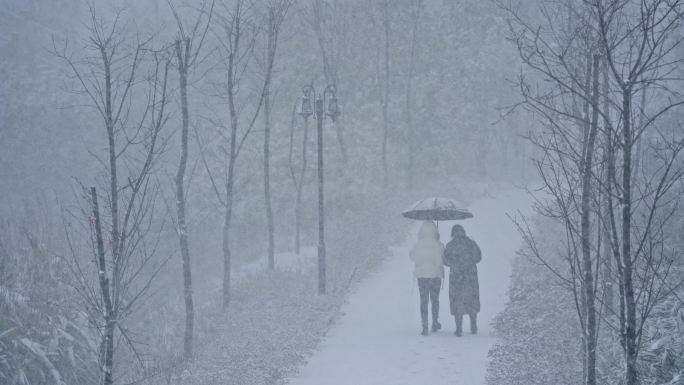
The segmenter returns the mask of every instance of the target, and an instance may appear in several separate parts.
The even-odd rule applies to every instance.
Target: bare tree
[[[185,178],[188,160],[188,142],[190,114],[188,104],[188,78],[189,74],[197,62],[210,25],[214,6],[214,0],[209,4],[204,0],[200,6],[199,14],[190,29],[186,31],[183,21],[172,1],[167,0],[176,21],[178,31],[174,46],[177,70],[179,74],[181,110],[181,141],[180,158],[177,172],[175,177],[176,197],[177,230],[179,239],[183,272],[184,294],[185,311],[186,315],[184,341],[184,355],[187,359],[192,356],[193,346],[194,313],[191,262],[188,240],[187,215],[185,183]]]
[[[227,143],[228,148],[225,154],[225,161],[223,186],[220,190],[217,180],[213,175],[203,155],[203,162],[208,173],[215,193],[224,210],[222,237],[222,246],[224,265],[222,289],[222,300],[224,309],[228,308],[230,300],[231,259],[230,236],[233,213],[233,205],[235,197],[235,181],[237,160],[244,143],[252,132],[264,104],[264,97],[271,80],[272,71],[267,72],[258,82],[256,92],[241,94],[239,89],[250,88],[242,85],[248,67],[253,64],[255,44],[262,29],[255,13],[255,3],[247,0],[236,0],[232,6],[221,3],[221,12],[216,12],[217,27],[215,31],[219,44],[220,63],[224,66],[226,73],[226,81],[223,92],[228,106],[229,123],[227,125],[214,119],[213,124],[221,130],[227,131],[227,135],[219,134]],[[249,110],[244,107],[251,104],[253,108]],[[244,104],[238,109],[238,103]]]
[[[97,284],[93,285],[87,266],[80,262],[71,233],[66,231],[74,259],[73,271],[76,276],[77,288],[101,331],[100,362],[103,383],[107,385],[114,383],[115,342],[117,332],[135,352],[135,348],[123,322],[137,307],[149,288],[160,267],[154,266],[156,246],[161,227],[155,217],[156,186],[151,183],[151,177],[157,160],[165,145],[160,134],[167,121],[167,81],[170,62],[162,53],[149,50],[147,42],[136,41],[126,36],[121,25],[121,13],[116,14],[111,23],[104,22],[92,8],[90,12],[89,38],[84,50],[92,54],[78,60],[69,54],[67,45],[58,50],[55,43],[54,53],[66,63],[74,78],[77,92],[86,96],[90,107],[100,115],[106,137],[108,161],[100,161],[105,168],[106,194],[98,195],[96,187],[92,187],[85,192],[85,197],[92,208],[90,215],[86,209],[83,214],[88,220],[84,229],[91,237],[94,260]],[[146,76],[146,82],[140,82],[146,64],[143,60],[146,55],[152,57],[150,74]],[[135,92],[142,83],[150,85],[144,93]],[[98,200],[102,195],[106,201],[105,209],[101,210]],[[122,184],[119,176],[124,176]]]
[[[406,121],[406,125],[408,132],[408,156],[407,179],[407,183],[409,187],[413,187],[415,175],[416,149],[416,142],[417,138],[413,120],[413,110],[414,106],[413,97],[413,83],[416,63],[416,52],[418,44],[418,34],[420,25],[421,15],[423,11],[423,0],[412,0],[411,5],[411,37],[409,43],[409,53],[406,84],[405,105]]]
[[[617,189],[617,197],[610,196],[610,221],[615,224],[614,200],[618,200],[621,211],[619,215],[620,226],[610,226],[614,239],[619,241],[612,244],[615,255],[619,256],[619,278],[621,289],[620,328],[625,359],[625,384],[632,385],[639,384],[637,361],[643,328],[654,305],[660,300],[663,288],[669,287],[666,280],[670,265],[660,249],[652,245],[662,243],[662,231],[672,214],[676,200],[667,199],[672,189],[684,174],[679,158],[684,142],[681,138],[681,130],[662,130],[656,125],[670,111],[684,105],[684,99],[678,90],[683,80],[674,75],[682,60],[673,53],[683,42],[680,34],[683,12],[681,1],[645,0],[637,4],[614,0],[594,0],[588,2],[598,21],[597,32],[608,66],[608,74],[617,91],[617,97],[612,107],[620,119],[610,127],[621,154],[620,177],[613,181]],[[661,141],[660,146],[651,148],[659,164],[640,180],[634,178],[633,158],[639,138],[647,131],[655,131]],[[653,89],[648,101],[643,101],[652,108],[639,110],[634,108],[635,96],[640,92],[645,95],[645,89]],[[643,288],[648,288],[648,295],[641,295]]]
[[[271,118],[271,79],[276,56],[280,29],[283,22],[292,3],[292,0],[271,0],[267,6],[267,14],[265,24],[267,30],[266,35],[265,67],[264,72],[268,80],[265,82],[263,107],[264,119],[264,194],[267,224],[268,244],[268,268],[272,270],[275,266],[275,244],[274,223],[272,207],[270,180],[270,158],[271,126],[270,122]]]
[[[585,383],[596,384],[596,329],[596,302],[606,297],[598,295],[596,279],[601,266],[611,266],[599,260],[602,235],[609,238],[610,255],[616,260],[620,299],[619,311],[612,310],[612,303],[602,304],[610,316],[617,313],[625,364],[625,384],[638,384],[637,360],[643,328],[655,304],[673,292],[669,277],[671,261],[662,246],[665,226],[675,212],[679,193],[673,189],[684,174],[680,158],[683,144],[680,130],[657,128],[656,122],[661,122],[668,112],[682,105],[684,100],[678,91],[681,80],[672,74],[681,60],[672,54],[682,41],[675,31],[681,26],[682,2],[652,0],[634,4],[629,2],[594,0],[578,5],[570,2],[559,5],[579,20],[576,28],[570,28],[568,34],[559,34],[558,7],[542,8],[546,25],[535,26],[525,21],[511,7],[505,7],[512,16],[512,34],[526,66],[547,80],[548,88],[533,86],[521,77],[520,87],[527,106],[544,118],[547,129],[534,139],[544,154],[537,161],[539,173],[555,201],[554,207],[545,209],[544,213],[566,224],[566,239],[570,276],[554,270],[577,294],[576,287],[581,288],[581,296],[574,295],[583,332],[585,361]],[[646,174],[635,175],[632,162],[637,140],[648,130],[656,132],[660,141],[648,151],[656,161]],[[578,41],[585,41],[595,58],[585,72],[593,76],[581,77],[572,58]],[[657,89],[637,112],[633,107],[633,97],[646,88]],[[603,62],[603,107],[599,106],[599,56]],[[599,132],[603,140],[603,156],[593,154]],[[591,203],[599,193],[604,210]],[[598,233],[591,237],[591,223],[597,223]],[[591,166],[592,159],[602,161],[595,167]],[[572,129],[574,121],[579,123],[577,129]],[[599,131],[599,117],[604,124]],[[610,318],[606,316],[606,323],[612,326]]]
[[[390,78],[391,80],[390,63],[391,13],[389,4],[389,0],[383,0],[382,7],[382,20],[384,36],[384,48],[383,77],[382,110],[383,128],[381,152],[381,157],[383,177],[383,185],[386,189],[388,183],[387,149],[389,130],[389,124],[388,111],[390,100]]]
[[[546,30],[539,27],[536,31],[511,8],[506,9],[511,15],[512,35],[525,65],[551,82],[548,88],[533,87],[523,76],[520,80],[520,87],[525,106],[542,117],[545,128],[541,134],[529,136],[531,140],[541,151],[542,155],[535,161],[545,189],[552,196],[551,203],[541,205],[540,214],[560,221],[565,227],[565,259],[568,263],[568,274],[556,272],[572,291],[582,332],[582,353],[584,357],[584,384],[596,385],[596,356],[598,332],[597,288],[596,281],[601,263],[592,225],[597,222],[599,212],[595,204],[597,197],[595,182],[597,171],[595,166],[597,141],[599,129],[599,103],[600,57],[596,52],[597,44],[595,35],[586,32],[588,28],[587,14],[567,3],[565,12],[545,10],[547,20],[544,27],[555,26],[555,33],[546,34]],[[568,14],[565,20],[557,20],[554,15]],[[532,239],[533,235],[527,234],[525,239]],[[535,253],[537,259],[546,258]]]

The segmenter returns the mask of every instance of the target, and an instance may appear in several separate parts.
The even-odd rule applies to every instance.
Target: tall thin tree
[[[382,17],[384,44],[383,54],[384,58],[383,65],[383,76],[382,111],[383,126],[381,152],[381,158],[383,177],[383,187],[387,188],[388,182],[388,171],[387,150],[389,131],[389,119],[388,112],[390,100],[390,81],[391,79],[390,64],[391,13],[390,3],[389,0],[383,0],[382,7]]]
[[[271,0],[267,6],[267,14],[265,23],[266,29],[266,41],[265,76],[270,79],[265,83],[264,94],[264,106],[263,110],[264,118],[264,153],[263,157],[264,167],[264,194],[267,225],[268,247],[268,268],[271,270],[275,268],[275,236],[273,212],[272,210],[270,161],[271,157],[270,149],[271,137],[271,79],[277,52],[278,40],[280,29],[283,22],[290,7],[292,0]]]
[[[418,44],[418,36],[423,5],[423,0],[413,0],[411,6],[411,37],[409,41],[409,53],[406,83],[405,103],[406,125],[408,133],[408,149],[407,184],[409,188],[413,187],[415,179],[416,159],[416,154],[417,148],[416,143],[417,137],[413,119],[413,112],[414,106],[413,95],[414,91],[413,86],[414,77],[416,69],[416,56]]]
[[[174,46],[176,62],[179,78],[181,109],[181,122],[180,155],[177,172],[174,180],[176,200],[177,230],[181,255],[183,276],[185,313],[184,354],[186,358],[192,357],[193,345],[194,313],[193,294],[190,251],[188,238],[189,234],[187,223],[187,199],[185,187],[186,172],[189,154],[189,127],[190,113],[188,103],[188,76],[195,65],[199,56],[210,25],[214,6],[214,0],[207,6],[206,1],[200,5],[199,14],[189,31],[185,30],[183,21],[172,1],[167,0],[175,18],[178,31]]]
[[[228,125],[217,121],[213,123],[218,129],[227,131],[227,135],[220,135],[228,142],[225,159],[223,184],[220,188],[204,157],[203,162],[218,200],[224,208],[222,235],[223,272],[222,293],[222,301],[224,310],[229,307],[231,295],[231,228],[233,217],[233,206],[235,198],[235,183],[238,158],[245,142],[252,132],[263,107],[266,90],[271,83],[272,70],[265,73],[250,98],[248,92],[244,95],[239,92],[246,68],[253,63],[255,45],[262,27],[258,22],[259,18],[254,13],[256,4],[249,0],[237,0],[230,6],[222,3],[222,10],[215,14],[219,31],[215,31],[219,44],[220,62],[224,67],[226,73],[223,94],[228,106]],[[237,108],[240,102],[253,105],[252,111],[248,111],[244,108]]]
[[[670,75],[683,61],[673,53],[683,43],[678,31],[684,6],[682,1],[647,0],[638,4],[617,0],[593,0],[580,4],[569,2],[564,5],[581,20],[580,28],[570,28],[570,35],[559,34],[554,12],[544,12],[547,24],[535,26],[522,19],[515,9],[507,8],[512,16],[512,40],[516,42],[525,66],[549,80],[548,87],[534,87],[522,78],[520,88],[527,104],[545,120],[548,129],[536,138],[542,154],[537,163],[541,177],[556,201],[555,207],[544,211],[566,224],[570,277],[556,274],[575,290],[578,282],[583,294],[575,299],[583,330],[585,362],[585,383],[596,383],[593,332],[587,327],[597,324],[592,302],[604,297],[595,292],[600,266],[608,266],[598,260],[600,242],[590,242],[586,236],[591,223],[598,223],[608,234],[611,255],[615,260],[619,290],[618,322],[624,361],[624,384],[639,384],[638,360],[644,328],[655,305],[672,293],[672,283],[668,281],[672,263],[663,246],[665,228],[676,211],[680,192],[675,188],[684,176],[681,157],[684,142],[680,128],[655,127],[670,112],[684,105],[681,93],[682,79]],[[582,32],[587,30],[605,64],[603,107],[599,108],[598,89],[598,65],[594,59],[592,82],[583,84],[572,61],[573,46]],[[659,145],[649,147],[651,163],[648,175],[635,173],[633,161],[638,138],[650,131],[658,137]],[[595,160],[602,159],[606,177],[588,168],[590,150],[594,150],[599,117],[603,119],[604,156],[596,155]],[[599,186],[607,218],[603,218],[588,205],[583,193],[598,191],[590,185]],[[634,108],[634,98],[646,88],[651,90],[643,108]],[[587,109],[580,113],[570,98],[591,106],[591,121]],[[585,128],[577,132],[568,129],[568,122],[583,122]],[[583,217],[588,208],[592,212],[593,220]],[[578,208],[576,191],[583,191]],[[575,218],[579,212],[581,216],[579,227]],[[586,256],[597,255],[593,263]],[[588,84],[593,84],[591,93],[587,93]]]
[[[148,247],[157,243],[161,228],[154,225],[155,187],[151,182],[154,166],[165,146],[160,134],[168,119],[166,108],[168,102],[167,82],[170,63],[163,53],[151,49],[148,42],[142,42],[126,34],[120,23],[122,14],[118,12],[109,24],[91,8],[88,40],[86,51],[91,54],[78,59],[67,52],[67,46],[58,50],[55,43],[54,53],[67,64],[76,84],[76,91],[87,98],[88,106],[100,116],[106,142],[107,161],[102,163],[104,167],[106,210],[104,215],[98,203],[99,197],[96,186],[84,191],[84,198],[92,208],[83,211],[87,234],[78,238],[91,238],[93,254],[86,259],[95,262],[95,274],[98,278],[97,288],[92,287],[87,267],[80,262],[72,233],[67,231],[67,239],[72,251],[77,285],[93,320],[97,321],[101,334],[99,357],[103,385],[114,384],[116,338],[121,337],[135,353],[135,347],[124,324],[125,319],[133,312],[149,288],[161,265],[154,266],[156,247]],[[147,54],[153,58],[146,82],[142,80],[145,68],[143,58]],[[145,82],[149,85],[146,91],[136,92]]]
[[[611,81],[617,89],[617,97],[612,104],[620,120],[608,127],[612,131],[621,159],[618,168],[621,173],[611,182],[615,184],[616,196],[611,198],[611,225],[614,253],[618,258],[621,305],[620,310],[621,345],[624,353],[626,385],[639,384],[638,358],[644,326],[655,304],[661,299],[662,289],[669,287],[666,279],[670,264],[662,261],[665,256],[652,245],[658,243],[664,227],[668,222],[677,200],[665,200],[675,184],[684,176],[679,160],[684,143],[677,132],[666,134],[655,126],[668,112],[684,106],[684,98],[674,88],[682,86],[682,79],[668,75],[682,64],[682,60],[673,53],[683,44],[680,35],[684,5],[683,1],[645,0],[638,5],[616,0],[592,0],[589,4],[598,19],[597,31],[606,60]],[[634,161],[639,138],[649,131],[654,131],[665,145],[649,148],[659,163],[648,176],[635,174]],[[653,90],[651,98],[658,101],[650,112],[646,108],[645,89]],[[642,92],[642,109],[634,108],[635,97]],[[619,214],[612,209],[614,200],[619,201]],[[643,295],[639,288],[650,287],[649,295]]]

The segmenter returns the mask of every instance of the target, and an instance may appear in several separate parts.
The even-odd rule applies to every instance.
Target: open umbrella
[[[432,220],[436,221],[461,220],[474,217],[471,212],[465,209],[459,207],[458,203],[450,199],[444,198],[432,197],[417,201],[404,211],[402,215],[407,218],[419,220]]]

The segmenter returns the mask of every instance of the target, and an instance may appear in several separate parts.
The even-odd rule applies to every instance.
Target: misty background
[[[678,331],[682,325],[681,214],[678,201],[681,190],[681,20],[684,11],[679,1],[644,0],[645,9],[631,1],[559,1],[509,2],[466,0],[200,0],[92,1],[0,0],[0,364],[0,382],[9,384],[88,383],[276,384],[288,382],[341,315],[340,310],[355,286],[392,255],[388,248],[404,240],[411,224],[398,215],[411,202],[427,196],[448,196],[468,205],[507,189],[529,187],[537,214],[526,219],[502,212],[501,221],[514,221],[521,236],[519,254],[513,258],[509,302],[492,325],[500,340],[490,351],[488,384],[634,383],[637,369],[645,383],[679,384],[684,376],[684,355]],[[318,240],[316,117],[301,117],[303,100],[323,96],[326,85],[334,85],[340,116],[323,120],[327,268],[327,294],[317,295],[316,247]],[[615,56],[614,67],[630,67],[640,36],[625,25],[651,23],[652,53],[639,72],[611,68],[605,58]],[[635,261],[634,318],[625,308],[623,261]],[[625,192],[634,190],[634,225],[619,215]],[[625,164],[634,147],[634,185],[620,178],[633,173]],[[625,115],[636,123],[625,148]],[[603,6],[610,11],[607,32],[599,29]],[[635,237],[635,252],[620,247]],[[101,281],[103,267],[112,271],[108,282]],[[311,85],[317,95],[303,93]]]

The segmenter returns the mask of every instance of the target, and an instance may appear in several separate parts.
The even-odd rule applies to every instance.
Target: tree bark
[[[415,130],[413,126],[412,106],[413,82],[413,77],[415,68],[415,54],[417,43],[417,37],[422,0],[417,0],[413,17],[412,36],[410,43],[409,66],[408,70],[406,94],[406,118],[407,128],[409,132],[409,144],[407,184],[409,188],[413,187],[415,178],[416,136]]]
[[[175,179],[176,191],[176,203],[178,226],[178,230],[183,272],[185,313],[184,355],[187,359],[192,356],[193,344],[194,316],[194,309],[191,270],[188,236],[186,221],[186,204],[184,184],[187,165],[188,153],[189,113],[187,95],[187,83],[189,52],[189,41],[185,40],[182,45],[181,40],[177,40],[175,46],[178,64],[180,87],[181,111],[182,116],[180,161]]]
[[[116,146],[114,120],[112,101],[112,90],[111,67],[110,59],[106,51],[104,46],[101,46],[100,51],[104,69],[105,81],[105,125],[107,133],[110,171],[109,179],[110,185],[110,200],[112,220],[112,252],[113,270],[111,286],[112,291],[111,293],[112,301],[116,302],[118,298],[118,279],[120,272],[119,254],[120,248],[120,243],[118,199],[118,191],[117,153]]]
[[[234,98],[232,88],[232,76],[230,75],[229,86],[231,90],[229,93],[229,106],[231,117],[231,127],[229,160],[227,178],[225,186],[225,212],[223,230],[223,238],[222,247],[224,263],[223,290],[223,306],[224,310],[228,308],[230,301],[231,256],[230,243],[230,229],[232,216],[233,194],[234,185],[235,165],[237,158],[237,113],[234,102]]]
[[[104,46],[101,46],[100,51],[105,72],[105,125],[107,133],[110,171],[109,175],[110,189],[110,199],[112,227],[112,258],[113,266],[112,281],[109,282],[107,276],[103,238],[96,192],[95,188],[91,188],[91,193],[93,200],[98,251],[100,284],[105,308],[104,320],[105,328],[102,338],[102,358],[103,381],[104,385],[109,385],[113,384],[114,352],[114,333],[116,318],[114,305],[118,298],[118,286],[120,267],[119,240],[120,236],[119,231],[118,198],[117,157],[112,97],[111,63]]]
[[[223,306],[224,310],[228,308],[230,301],[230,286],[231,264],[230,237],[230,229],[232,213],[234,179],[237,154],[238,117],[234,97],[235,87],[234,80],[235,52],[239,52],[240,33],[239,16],[236,14],[236,27],[234,47],[229,56],[227,88],[228,86],[228,100],[230,119],[230,148],[229,153],[227,179],[225,185],[225,212],[223,230],[223,238],[222,247],[224,263],[223,292]]]
[[[267,88],[264,98],[264,112],[265,124],[264,147],[264,184],[265,206],[267,223],[268,243],[268,269],[273,270],[275,266],[274,255],[275,251],[274,238],[274,222],[272,208],[270,182],[270,99],[270,93]]]
[[[622,105],[623,136],[622,151],[623,158],[622,171],[622,197],[621,201],[622,209],[622,255],[623,277],[622,283],[624,295],[625,313],[624,338],[624,346],[626,367],[625,376],[626,385],[635,385],[639,384],[637,366],[637,326],[636,303],[633,281],[633,263],[631,245],[632,216],[631,211],[632,204],[631,199],[632,179],[632,155],[633,139],[631,121],[631,104],[632,90],[631,85],[627,84],[622,91],[623,100]]]
[[[274,253],[275,255],[274,234],[274,222],[272,208],[270,181],[270,138],[271,134],[270,119],[271,110],[270,91],[270,82],[267,82],[264,92],[264,162],[264,192],[268,239],[268,269],[273,270],[275,266]],[[269,32],[267,38],[267,71],[270,71],[273,65],[275,45],[274,47],[273,11],[271,11],[271,15],[269,21]]]
[[[592,115],[590,126],[586,137],[582,175],[581,220],[581,238],[583,273],[583,281],[585,312],[585,343],[586,385],[596,385],[596,331],[597,333],[595,298],[595,292],[591,251],[591,201],[593,197],[592,185],[594,149],[598,128],[598,117],[599,57],[594,55],[590,72],[592,81],[591,99]],[[591,94],[587,88],[587,95]]]
[[[226,184],[225,190],[226,196],[223,230],[223,235],[222,248],[224,265],[223,266],[223,280],[222,284],[223,304],[223,309],[225,310],[229,307],[230,301],[231,262],[230,237],[230,230],[232,211],[232,207],[233,183],[230,179]],[[232,160],[228,169],[232,169]],[[229,175],[233,173],[230,171]]]
[[[385,0],[383,4],[384,50],[384,85],[382,103],[382,108],[383,130],[381,152],[381,158],[383,177],[383,188],[387,188],[388,182],[387,148],[389,127],[388,114],[390,87],[390,15],[389,0]]]
[[[97,261],[99,282],[103,306],[105,325],[105,329],[101,339],[101,344],[100,349],[103,379],[102,380],[104,385],[109,385],[113,384],[113,365],[114,343],[114,331],[116,323],[111,295],[111,289],[109,280],[107,274],[107,267],[105,257],[104,243],[96,189],[95,187],[91,187],[90,191],[93,208],[93,217],[95,224],[95,232],[97,248]]]
[[[613,202],[612,195],[611,161],[612,153],[612,135],[610,135],[611,126],[610,121],[610,109],[608,93],[609,92],[608,73],[608,69],[605,60],[602,67],[603,77],[603,128],[606,135],[606,150],[604,154],[604,165],[606,165],[606,179],[604,183],[607,188],[607,193],[605,193],[604,212],[604,221],[612,216],[612,206]],[[604,304],[608,307],[609,311],[614,312],[615,295],[614,294],[613,279],[614,248],[612,244],[610,221],[607,223],[603,223],[603,250],[605,257],[603,258],[604,270],[603,278],[605,283],[604,298]]]

